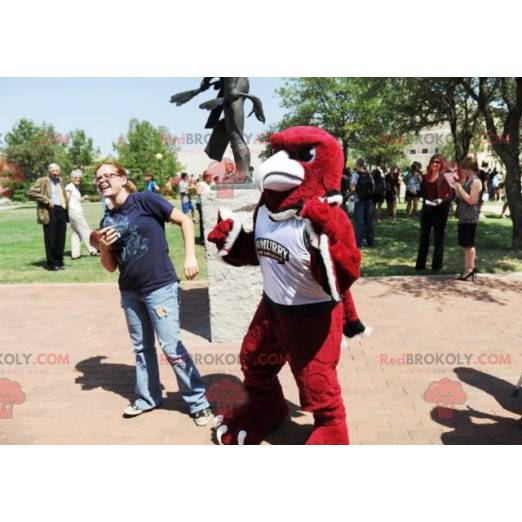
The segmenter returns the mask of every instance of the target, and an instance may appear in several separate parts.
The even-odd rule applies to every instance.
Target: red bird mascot
[[[315,425],[306,444],[349,444],[346,415],[336,371],[344,331],[349,337],[365,331],[357,316],[349,288],[359,276],[360,256],[350,221],[340,206],[342,199],[339,193],[344,160],[340,145],[334,137],[319,128],[300,125],[274,134],[269,138],[274,154],[261,164],[254,174],[255,181],[262,193],[254,214],[254,230],[248,233],[230,210],[220,210],[217,224],[208,236],[208,240],[215,243],[224,261],[232,265],[261,265],[264,293],[242,345],[240,358],[248,400],[245,404],[216,418],[218,441],[223,444],[258,444],[283,422],[289,412],[278,377],[279,370],[288,361],[298,386],[302,410],[314,413]]]

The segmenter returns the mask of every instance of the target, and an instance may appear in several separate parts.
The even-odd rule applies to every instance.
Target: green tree
[[[71,164],[71,167],[75,169],[80,168],[83,172],[82,185],[81,189],[83,193],[93,197],[99,196],[93,183],[94,169],[95,164],[99,155],[99,150],[95,149],[93,139],[87,136],[83,129],[75,129],[66,136],[62,141],[66,145],[64,149],[67,157],[67,161]]]
[[[143,177],[145,172],[151,172],[160,186],[164,186],[167,180],[175,176],[181,167],[177,159],[176,152],[175,140],[165,127],[155,128],[150,122],[133,119],[129,123],[129,129],[126,136],[121,136],[113,146],[118,155],[118,160],[130,171],[132,180],[141,188],[144,182]]]
[[[522,206],[521,183],[521,142],[520,137],[522,113],[522,78],[494,78],[482,77],[480,78],[462,78],[461,83],[471,98],[476,102],[485,121],[487,132],[491,146],[506,168],[505,188],[513,226],[512,243],[513,248],[522,249]]]
[[[21,119],[5,136],[6,145],[4,151],[8,160],[17,164],[24,174],[28,182],[32,182],[37,178],[46,174],[48,165],[53,162],[60,164],[63,170],[67,171],[71,165],[67,157],[64,144],[52,125],[45,123],[38,125],[27,119]]]
[[[384,165],[396,162],[403,155],[404,143],[400,127],[395,124],[396,120],[391,117],[390,108],[394,93],[383,88],[386,82],[376,78],[339,78],[308,77],[304,78],[290,78],[277,92],[281,99],[281,105],[288,111],[277,127],[282,128],[294,125],[316,125],[326,130],[339,139],[346,158],[360,156],[364,156],[370,163]]]
[[[60,165],[64,173],[69,172],[72,166],[66,152],[65,140],[55,130],[51,124],[43,123],[39,126],[29,119],[21,119],[5,136],[5,146],[3,151],[8,161],[17,166],[17,171],[22,171],[25,180],[14,185],[13,199],[18,200],[25,199],[25,192],[28,186],[38,177],[46,175],[48,165],[54,162]]]
[[[74,168],[81,168],[83,169],[93,164],[98,154],[94,147],[93,139],[87,136],[84,130],[80,129],[76,129],[70,133],[66,145],[66,152],[70,162]]]
[[[444,149],[446,153],[451,152],[451,157],[458,162],[462,161],[469,153],[473,146],[474,142],[480,135],[483,130],[478,104],[469,94],[461,82],[461,78],[390,78],[385,80],[387,90],[394,92],[391,109],[391,117],[395,120],[395,124],[405,131],[417,132],[424,128],[448,123],[451,131],[452,143]]]

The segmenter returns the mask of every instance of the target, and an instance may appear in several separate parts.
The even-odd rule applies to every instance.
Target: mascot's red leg
[[[244,386],[248,396],[248,400],[246,404],[227,413],[222,417],[217,419],[217,428],[216,432],[219,442],[223,444],[258,444],[270,433],[281,424],[288,414],[288,407],[277,375],[287,359],[281,349],[274,332],[274,319],[272,311],[262,300],[243,340],[240,356],[242,370],[244,374]]]
[[[317,314],[308,317],[287,315],[282,323],[284,329],[290,354],[290,365],[299,388],[302,410],[313,412],[315,421],[314,429],[306,444],[349,444],[348,430],[346,422],[346,415],[336,371],[336,367],[339,361],[343,324],[343,306],[340,302],[332,312]]]

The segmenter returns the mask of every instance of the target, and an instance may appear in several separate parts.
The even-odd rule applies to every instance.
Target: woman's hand
[[[199,269],[197,261],[195,255],[189,255],[185,257],[184,268],[185,275],[188,280],[194,279],[197,275],[199,273]]]
[[[100,250],[109,251],[114,243],[120,238],[120,234],[115,227],[111,226],[102,229],[98,231],[101,237],[99,243]]]
[[[181,229],[185,247],[185,254],[184,271],[187,279],[193,279],[199,272],[198,264],[195,253],[195,246],[193,224],[190,218],[174,208],[170,216],[170,221],[175,224],[182,227]]]

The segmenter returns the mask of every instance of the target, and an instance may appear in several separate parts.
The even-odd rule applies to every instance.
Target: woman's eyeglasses
[[[95,177],[93,182],[96,184],[100,183],[100,182],[105,180],[107,181],[113,178],[114,177],[119,177],[119,174],[115,173],[105,173],[103,174]]]
[[[435,160],[430,163],[433,165],[440,165],[443,163],[439,160]]]

